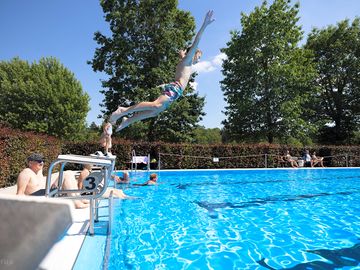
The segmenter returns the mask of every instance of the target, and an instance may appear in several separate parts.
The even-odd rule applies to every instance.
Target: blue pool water
[[[159,186],[134,187],[125,185],[125,191],[128,195],[139,196],[140,200],[116,201],[108,265],[108,269],[360,269],[360,169],[291,169],[285,170],[192,171],[159,172]],[[150,174],[143,172],[131,176],[139,182],[144,182]]]

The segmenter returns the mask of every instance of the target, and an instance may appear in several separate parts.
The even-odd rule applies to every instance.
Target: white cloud
[[[198,85],[198,83],[196,82],[189,82],[189,86],[195,90],[196,92]]]
[[[227,58],[226,54],[222,53],[221,53],[217,55],[210,61],[201,61],[194,65],[193,66],[193,70],[199,73],[206,73],[214,71],[222,65],[223,60],[227,59]]]
[[[217,57],[216,55],[212,61],[215,65],[220,66],[221,66],[223,61],[227,59],[227,55],[225,53],[221,53],[217,55]]]
[[[199,73],[205,73],[213,71],[216,69],[212,64],[210,61],[202,61],[192,66],[193,70]]]

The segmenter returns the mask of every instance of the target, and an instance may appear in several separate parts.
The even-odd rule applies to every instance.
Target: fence
[[[232,156],[226,157],[201,156],[164,153],[159,152],[158,155],[158,169],[210,169],[233,168],[267,168],[290,167],[290,164],[284,160],[282,155],[269,154],[247,155]],[[325,156],[323,158],[324,167],[360,167],[360,156],[357,156],[347,153],[339,155]],[[303,158],[299,158],[300,161]]]

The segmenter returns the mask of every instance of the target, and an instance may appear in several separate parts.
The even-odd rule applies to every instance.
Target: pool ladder
[[[136,156],[136,153],[134,149],[133,149],[131,153],[131,171],[137,171],[137,164],[143,162],[146,160],[147,167],[147,171],[151,170],[150,169],[150,154],[149,154],[146,156]]]
[[[51,163],[48,170],[48,174],[46,182],[45,197],[58,197],[76,200],[88,199],[90,203],[89,231],[90,235],[94,235],[94,223],[99,221],[99,208],[103,207],[99,205],[101,200],[106,199],[101,197],[105,192],[110,181],[111,175],[115,167],[116,156],[109,157],[68,155],[59,155],[57,159]],[[90,188],[84,184],[85,188],[81,189],[65,190],[61,188],[56,188],[51,190],[51,177],[53,170],[56,165],[60,165],[60,168],[57,186],[62,187],[64,175],[64,168],[67,163],[82,164],[88,164],[95,165],[101,168],[99,172],[92,173],[84,180],[89,180]],[[109,214],[108,219],[108,234],[111,234],[111,228],[113,205],[113,195],[111,191],[108,201]],[[77,195],[86,192],[88,193],[85,195]],[[96,181],[101,177],[100,181]],[[72,196],[71,194],[76,194]]]
[[[113,192],[112,190],[108,198],[101,198],[95,199],[92,201],[90,201],[90,217],[89,224],[90,222],[89,232],[90,236],[95,234],[95,223],[99,222],[99,209],[102,208],[108,208],[108,215],[106,216],[101,216],[104,217],[108,217],[108,219],[107,234],[110,235],[111,233],[111,228],[113,213]],[[103,200],[108,200],[108,205],[106,206],[100,206],[101,201],[105,201]]]

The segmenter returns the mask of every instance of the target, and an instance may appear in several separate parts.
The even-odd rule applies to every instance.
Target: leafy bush
[[[159,142],[137,142],[114,138],[112,151],[117,157],[116,169],[123,169],[130,166],[131,156],[133,151],[139,156],[144,156],[150,154],[151,159],[160,161],[161,169],[207,169],[230,168],[273,168],[281,166],[279,162],[279,156],[283,156],[286,150],[289,150],[292,156],[302,157],[305,152],[305,148],[272,144],[234,144],[230,145],[220,144],[205,145],[189,144],[175,144]],[[88,155],[102,149],[97,140],[86,142],[62,141],[54,137],[30,132],[20,132],[5,126],[0,126],[0,161],[2,165],[0,169],[0,187],[8,186],[15,184],[17,175],[24,167],[27,156],[35,151],[43,154],[48,162],[45,163],[44,173],[46,173],[50,162],[54,160],[60,153],[65,154]],[[343,167],[347,166],[360,167],[360,146],[312,146],[306,148],[311,152],[316,151],[318,156],[323,156],[325,165],[329,167]],[[80,169],[74,166],[67,169]],[[218,162],[214,162],[213,158],[218,158]]]
[[[17,176],[22,169],[26,167],[26,159],[31,153],[35,152],[43,154],[47,162],[45,163],[44,172],[47,171],[50,161],[52,161],[61,153],[62,141],[54,137],[43,134],[36,134],[32,132],[21,132],[2,125],[0,127],[0,161],[1,165],[0,170],[0,187],[10,186],[16,183]]]

